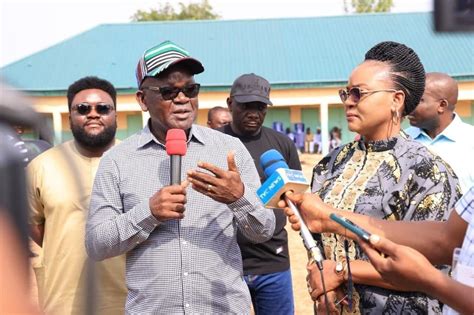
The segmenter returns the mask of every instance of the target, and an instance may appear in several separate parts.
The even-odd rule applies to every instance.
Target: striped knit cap
[[[199,61],[191,57],[187,51],[170,41],[165,41],[151,48],[147,49],[139,60],[136,71],[136,76],[138,87],[140,86],[145,77],[151,77],[157,75],[172,65],[180,63],[189,69],[192,74],[197,74],[203,72],[204,68]]]

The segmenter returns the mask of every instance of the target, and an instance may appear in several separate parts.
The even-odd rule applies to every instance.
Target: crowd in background
[[[292,200],[300,209],[323,257],[320,261],[308,260],[307,286],[316,312],[352,314],[442,314],[443,302],[462,312],[474,312],[473,293],[473,213],[474,196],[472,164],[474,147],[466,135],[472,134],[474,127],[462,122],[454,111],[458,93],[456,81],[443,73],[426,73],[418,56],[410,47],[394,42],[381,42],[368,50],[363,60],[350,74],[347,87],[338,92],[345,109],[349,129],[359,135],[352,142],[342,144],[340,127],[331,128],[328,154],[314,167],[310,193],[289,195],[274,209],[266,208],[255,192],[268,178],[261,156],[270,149],[276,149],[288,167],[297,171],[302,169],[297,153],[322,153],[321,129],[315,131],[301,123],[295,124],[295,130],[275,130],[263,126],[268,107],[272,106],[270,82],[254,73],[244,74],[235,79],[224,107],[209,110],[208,128],[195,124],[200,86],[193,76],[204,71],[203,64],[170,40],[148,48],[140,58],[136,70],[137,86],[136,99],[141,109],[151,114],[144,128],[121,142],[115,138],[117,119],[116,90],[109,81],[95,77],[84,77],[71,84],[67,92],[69,120],[74,139],[51,148],[36,157],[27,158],[25,143],[16,134],[9,134],[8,140],[26,165],[26,186],[31,237],[42,248],[39,266],[35,268],[42,310],[48,314],[84,314],[90,306],[100,314],[205,313],[250,313],[251,305],[255,314],[294,314],[294,306],[286,226],[286,215],[297,231],[303,224],[287,200]],[[346,216],[375,234],[364,241],[328,219],[334,214]],[[453,248],[462,246],[453,280],[436,269],[447,270],[453,256]],[[415,129],[403,132],[400,122],[407,116]],[[430,272],[436,284],[411,272],[415,267],[419,273]],[[185,156],[176,169],[170,156]],[[462,152],[460,159],[451,159],[447,153]]]

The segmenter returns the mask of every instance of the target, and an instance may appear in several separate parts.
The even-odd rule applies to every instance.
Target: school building
[[[200,106],[197,123],[205,125],[208,110],[215,106],[225,106],[232,82],[241,74],[253,72],[266,78],[272,85],[271,98],[274,106],[269,108],[265,124],[271,127],[274,121],[282,122],[284,127],[292,127],[294,123],[302,122],[313,131],[317,128],[323,129],[323,141],[327,141],[328,130],[334,126],[342,127],[343,142],[351,141],[354,136],[347,128],[343,106],[338,95],[338,90],[344,87],[353,68],[363,61],[365,52],[378,42],[390,40],[403,43],[414,49],[421,58],[427,72],[446,72],[458,81],[460,92],[456,111],[465,122],[474,124],[474,34],[464,33],[434,33],[432,13],[408,13],[404,14],[360,14],[328,17],[245,20],[146,22],[101,25],[6,66],[0,69],[0,74],[6,81],[31,95],[36,109],[44,114],[54,133],[56,143],[73,138],[69,129],[66,89],[71,83],[84,76],[95,75],[111,81],[118,90],[118,137],[123,139],[142,128],[148,117],[146,113],[141,112],[134,95],[136,89],[135,70],[138,59],[145,49],[165,40],[171,40],[189,51],[191,55],[203,63],[205,72],[196,76],[196,81],[202,85],[199,101]]]

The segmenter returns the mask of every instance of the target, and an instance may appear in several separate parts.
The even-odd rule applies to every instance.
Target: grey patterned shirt
[[[250,154],[239,140],[208,128],[193,125],[188,142],[187,154],[182,158],[182,178],[185,178],[187,170],[197,168],[198,161],[210,162],[223,169],[227,169],[227,152],[235,151],[236,163],[245,186],[244,196],[230,205],[222,204],[188,187],[185,219],[160,222],[150,213],[149,199],[156,191],[169,184],[169,159],[164,146],[158,142],[147,127],[108,151],[101,160],[94,184],[86,230],[86,250],[93,259],[99,260],[127,253],[126,274],[128,293],[125,310],[130,314],[212,314],[249,314],[251,301],[248,289],[242,277],[242,260],[236,237],[237,228],[250,240],[256,243],[267,241],[272,235],[276,224],[273,212],[264,208],[254,192],[260,186],[259,177]]]
[[[449,166],[420,143],[408,138],[403,134],[386,140],[365,142],[363,140],[355,141],[335,149],[322,159],[314,169],[312,187],[312,192],[317,194],[327,203],[342,210],[358,213],[381,219],[413,221],[426,220],[442,220],[446,218],[460,196],[460,190],[457,177]],[[413,292],[400,292],[377,287],[358,284],[353,295],[354,305],[352,312],[345,306],[341,314],[373,314],[396,315],[441,314],[441,307],[439,302],[421,293]],[[324,232],[322,239],[326,258],[345,263],[344,236]],[[368,260],[366,256],[355,242],[349,241],[348,256],[352,259]]]

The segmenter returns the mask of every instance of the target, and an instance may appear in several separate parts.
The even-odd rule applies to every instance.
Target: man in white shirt
[[[445,73],[426,73],[426,84],[425,91],[419,105],[416,108],[408,117],[412,127],[407,128],[405,132],[414,139],[425,145],[445,160],[453,169],[460,181],[462,192],[465,193],[474,183],[474,165],[472,162],[474,159],[474,140],[471,135],[474,135],[474,126],[463,122],[460,118],[454,111],[458,96],[458,86],[456,81]]]

